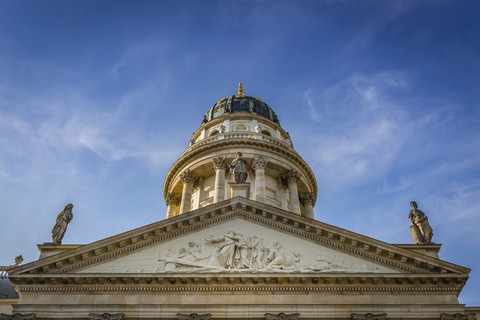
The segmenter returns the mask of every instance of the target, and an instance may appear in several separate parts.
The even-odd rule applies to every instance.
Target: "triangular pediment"
[[[12,276],[24,274],[48,275],[57,274],[113,273],[158,274],[173,272],[207,273],[211,272],[264,273],[345,273],[380,274],[448,274],[468,275],[469,269],[361,235],[254,201],[238,197],[221,202],[181,215],[86,245],[81,246],[10,270]]]
[[[252,221],[242,216],[237,216],[220,223],[150,246],[114,260],[82,268],[74,272],[85,273],[181,273],[216,273],[220,272],[229,273],[297,273],[339,272],[350,273],[400,273],[395,268],[387,267],[381,264],[347,254],[288,233],[280,232],[275,228],[270,228]]]

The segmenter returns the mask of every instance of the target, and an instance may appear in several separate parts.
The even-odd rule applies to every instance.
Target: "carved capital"
[[[462,313],[450,314],[442,313],[440,317],[440,320],[475,320],[475,314],[460,314]]]
[[[351,315],[351,320],[386,320],[387,313],[377,314],[368,313],[364,314],[357,314],[355,313]]]
[[[36,317],[35,313],[24,314],[16,313],[10,315],[2,313],[0,315],[0,320],[11,320],[9,319],[16,320],[35,320],[36,318]]]
[[[299,180],[300,176],[300,175],[296,170],[292,169],[285,173],[283,177],[287,182],[295,182],[295,183]]]
[[[124,315],[123,313],[113,314],[106,313],[100,314],[91,313],[90,312],[88,320],[122,320],[124,319]]]
[[[195,174],[191,171],[188,169],[185,170],[185,171],[180,174],[180,179],[181,179],[183,183],[188,183],[194,181],[195,177]]]
[[[289,314],[282,313],[276,314],[266,313],[265,316],[265,320],[298,320],[300,315],[299,313]]]
[[[226,157],[216,157],[218,158],[213,158],[213,163],[215,171],[216,170],[222,169],[226,171],[228,170],[229,166],[225,158]]]
[[[179,314],[181,313],[177,314],[177,319],[180,320],[210,320],[211,318],[211,314],[199,314],[195,313],[189,314]]]
[[[167,205],[167,206],[174,205],[179,205],[180,203],[180,197],[175,195],[176,194],[171,193],[167,193],[167,197],[166,197],[165,201]]]
[[[265,168],[267,164],[267,160],[262,156],[258,156],[258,155],[254,157],[253,161],[252,166],[251,165],[252,170],[263,169]]]
[[[305,193],[300,196],[300,200],[303,206],[304,205],[312,205],[313,207],[315,200],[314,193]]]

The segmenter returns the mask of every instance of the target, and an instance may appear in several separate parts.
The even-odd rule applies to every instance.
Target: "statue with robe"
[[[242,153],[238,152],[235,159],[232,162],[230,166],[231,167],[235,183],[245,183],[246,179],[247,179],[246,160],[242,158]]]
[[[67,226],[73,218],[73,212],[72,214],[73,205],[71,204],[67,204],[62,212],[61,212],[57,215],[56,222],[52,230],[52,241],[56,244],[61,244],[61,242],[63,238],[67,228]]]
[[[413,226],[410,227],[412,235],[416,244],[428,244],[432,243],[431,240],[433,236],[433,230],[430,225],[427,217],[424,212],[418,209],[417,203],[411,200],[410,205],[412,208],[409,213],[409,218]]]

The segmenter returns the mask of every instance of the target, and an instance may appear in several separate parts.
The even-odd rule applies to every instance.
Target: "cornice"
[[[298,292],[315,291],[338,292],[394,292],[412,294],[418,293],[441,294],[453,293],[458,294],[461,290],[466,279],[458,277],[444,275],[439,277],[435,276],[419,276],[391,274],[387,275],[367,274],[307,274],[256,274],[252,275],[242,274],[164,274],[160,276],[156,274],[71,274],[67,275],[49,275],[51,277],[31,275],[20,275],[13,277],[19,292],[34,291],[64,291],[141,291],[145,292],[172,291],[204,291],[221,292],[244,291],[277,291]]]
[[[230,199],[193,211],[115,236],[86,245],[12,269],[9,273],[11,279],[17,279],[16,275],[27,274],[49,277],[54,274],[66,274],[78,269],[101,262],[109,261],[150,245],[175,238],[183,234],[190,233],[233,218],[239,217],[324,246],[393,268],[402,273],[418,274],[420,276],[431,275],[457,277],[465,278],[470,270],[447,262],[389,244],[283,210],[251,200],[237,197]]]

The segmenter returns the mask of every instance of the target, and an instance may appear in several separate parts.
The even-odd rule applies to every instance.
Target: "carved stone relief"
[[[0,320],[34,320],[36,319],[36,315],[33,313],[25,314],[15,313],[11,315],[6,314],[2,313],[1,315],[0,313]]]
[[[165,253],[159,253],[158,260],[162,264],[158,271],[198,271],[233,270],[237,271],[246,270],[261,270],[277,272],[314,272],[349,271],[349,266],[336,264],[332,258],[320,253],[312,260],[295,251],[286,250],[280,242],[268,243],[263,239],[255,235],[251,236],[246,236],[234,231],[230,231],[224,234],[211,235],[200,241],[190,241],[185,245],[178,248],[171,248]]]
[[[123,313],[113,314],[106,313],[100,314],[90,313],[88,319],[91,320],[122,320],[124,319],[124,315]]]
[[[475,320],[475,314],[460,314],[462,313],[450,314],[442,313],[440,316],[440,320]]]
[[[368,313],[364,314],[357,314],[355,313],[351,315],[351,320],[386,320],[387,313],[377,314]]]
[[[300,315],[299,313],[289,314],[282,313],[276,314],[266,313],[265,316],[265,320],[298,320]]]
[[[195,313],[187,314],[179,314],[181,313],[177,314],[177,319],[180,320],[210,320],[211,318],[211,314],[199,314]]]

